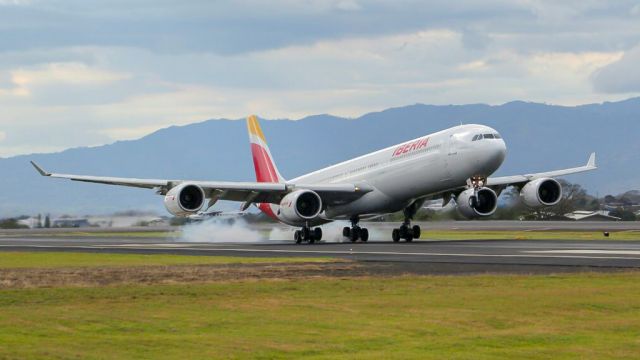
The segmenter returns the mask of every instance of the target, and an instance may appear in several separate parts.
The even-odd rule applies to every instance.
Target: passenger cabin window
[[[484,134],[483,137],[484,135],[484,139],[493,139],[494,137],[494,135],[492,134]]]

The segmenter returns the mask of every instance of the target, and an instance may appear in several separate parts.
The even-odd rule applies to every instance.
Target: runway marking
[[[619,255],[640,255],[640,250],[608,250],[590,249],[586,249],[580,250],[579,248],[575,250],[550,250],[528,251],[523,251],[529,253],[539,253],[562,254],[596,254]]]
[[[208,248],[185,246],[179,247],[177,246],[170,249],[218,252],[240,252],[259,253],[302,254],[333,255],[393,255],[416,256],[466,257],[501,258],[552,258],[583,259],[640,260],[640,257],[606,256],[561,255],[527,254],[480,254],[458,253],[412,252],[394,252],[366,251],[312,250],[260,249],[238,248]],[[66,249],[89,249],[93,250],[123,248],[145,250],[166,250],[166,247],[125,247],[118,245],[88,245],[84,246],[68,245],[16,245],[0,244],[0,247],[12,247]]]

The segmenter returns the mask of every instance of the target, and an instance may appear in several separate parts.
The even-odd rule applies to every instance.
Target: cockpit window
[[[492,139],[494,138],[494,134],[484,134],[483,137],[484,135],[484,139]]]
[[[481,139],[482,137],[482,135],[475,135],[472,140],[472,141],[476,141]]]
[[[495,133],[494,136],[495,139],[501,139],[501,135],[497,133]]]

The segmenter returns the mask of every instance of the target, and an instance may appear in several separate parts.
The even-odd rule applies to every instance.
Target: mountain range
[[[289,178],[384,147],[459,124],[481,123],[492,127],[501,133],[508,146],[507,159],[496,175],[528,173],[582,165],[592,151],[597,152],[599,171],[571,176],[567,180],[582,184],[591,194],[603,196],[640,188],[640,97],[627,100],[569,107],[518,101],[493,106],[481,104],[439,106],[418,104],[369,113],[357,118],[344,118],[328,115],[316,115],[297,120],[263,120],[262,125],[272,153],[283,176]],[[30,159],[52,172],[129,177],[239,181],[254,181],[253,169],[244,120],[213,119],[198,123],[161,129],[137,140],[121,141],[101,146],[75,148],[56,153],[23,155],[0,159],[0,217],[39,213],[101,214],[131,209],[163,211],[162,199],[152,191],[49,179],[39,176],[29,164]]]

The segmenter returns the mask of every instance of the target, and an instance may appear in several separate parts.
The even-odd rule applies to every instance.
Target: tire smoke
[[[179,241],[190,242],[214,243],[231,242],[259,242],[264,240],[259,231],[251,229],[247,223],[241,219],[235,219],[231,220],[225,219],[209,219],[204,221],[185,225],[182,229]]]
[[[188,224],[182,227],[181,233],[177,240],[183,242],[206,243],[252,243],[274,241],[293,241],[294,233],[297,228],[275,224],[269,231],[261,231],[254,228],[243,219],[213,218],[201,222]],[[351,225],[346,221],[336,221],[321,226],[323,233],[322,242],[335,243],[348,242],[350,241],[342,236],[342,228]],[[374,228],[368,227],[371,241],[381,240],[385,238],[384,234]]]

